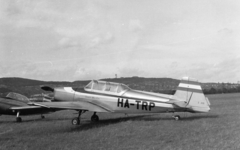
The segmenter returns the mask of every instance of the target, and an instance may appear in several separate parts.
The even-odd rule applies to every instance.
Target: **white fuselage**
[[[83,102],[93,104],[99,106],[105,110],[112,112],[121,113],[152,113],[169,112],[173,112],[175,107],[171,104],[167,104],[166,102],[170,99],[171,95],[167,95],[161,94],[161,96],[157,95],[152,95],[138,91],[126,91],[125,93],[120,96],[121,95],[115,95],[95,93],[89,93],[75,92],[74,95],[72,102],[76,105],[77,103],[81,103],[82,104]],[[97,112],[102,112],[102,110],[94,110]]]

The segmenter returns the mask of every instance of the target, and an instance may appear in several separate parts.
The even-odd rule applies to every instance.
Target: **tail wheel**
[[[79,118],[76,118],[72,119],[72,124],[75,125],[79,125],[80,123],[80,119]]]
[[[92,123],[93,122],[95,122],[99,121],[99,117],[97,115],[93,115],[91,118]]]
[[[179,115],[175,115],[177,116],[174,116],[174,119],[177,121],[181,119]]]

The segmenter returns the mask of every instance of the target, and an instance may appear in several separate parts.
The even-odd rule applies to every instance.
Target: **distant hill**
[[[153,83],[160,82],[173,83],[177,83],[177,84],[181,81],[179,80],[178,80],[170,78],[152,78],[136,77],[127,77],[125,78],[113,78],[99,79],[102,80],[112,82],[116,82],[120,83],[129,84],[136,83],[134,84],[145,83],[149,82]]]
[[[76,81],[72,82],[60,81],[44,81],[29,79],[13,77],[14,78],[0,78],[0,93],[5,93],[10,91],[19,93],[23,94],[27,96],[34,94],[44,93],[45,91],[41,90],[40,87],[42,85],[48,85],[54,87],[60,86],[79,87],[83,87],[88,84],[91,80],[83,81]],[[153,86],[160,83],[164,84],[163,88],[165,84],[171,85],[175,87],[179,82],[179,80],[167,78],[153,78],[133,77],[127,77],[125,78],[115,78],[99,79],[101,80],[105,80],[105,81],[122,83],[127,85],[131,88],[141,90],[155,91],[153,90],[157,88],[152,88],[152,85]]]
[[[36,80],[28,79],[14,77],[12,78],[0,78],[0,85],[15,86],[24,86],[35,85],[39,85],[44,83],[44,81],[40,81]]]
[[[82,87],[86,85],[89,81],[76,81],[72,82],[62,81],[43,81],[30,79],[14,77],[6,77],[4,78],[0,78],[0,96],[5,95],[9,92],[16,92],[24,95],[29,96],[34,94],[45,93],[45,91],[41,90],[40,86],[42,85],[46,85],[54,87],[64,86],[73,87]]]
[[[0,95],[3,95],[8,92],[15,92],[28,96],[35,94],[45,93],[45,91],[41,90],[40,86],[42,85],[46,85],[54,87],[58,87],[61,86],[78,88],[79,87],[83,87],[88,84],[91,80],[81,81],[68,82],[66,81],[44,81],[29,79],[13,77],[14,78],[0,78]],[[99,79],[102,80],[112,82],[122,83],[128,85],[130,88],[140,90],[155,92],[159,93],[174,94],[177,87],[180,81],[180,80],[169,78],[154,78],[134,77],[127,77],[123,78],[113,78]],[[240,85],[238,84],[222,83],[201,83],[204,93],[208,94],[223,93],[240,92]]]
[[[79,84],[83,84],[85,85],[90,82],[90,80],[82,81],[66,82],[68,81],[44,81],[29,79],[13,77],[8,77],[10,78],[0,78],[0,85],[11,86],[28,86],[47,85],[73,85],[77,86]],[[99,79],[102,80],[112,82],[116,82],[126,84],[133,84],[146,83],[150,82],[151,83],[157,82],[174,83],[179,83],[179,80],[168,78],[153,78],[135,77],[127,77],[123,78],[113,78]]]
[[[36,85],[51,84],[68,84],[72,82],[60,81],[44,81],[29,79],[15,77],[11,77],[7,78],[8,77],[4,78],[0,78],[0,85],[15,86],[32,86]]]
[[[7,93],[12,91],[12,90],[5,87],[0,87],[0,93]]]

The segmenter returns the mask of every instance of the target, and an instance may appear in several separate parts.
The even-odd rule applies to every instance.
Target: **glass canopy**
[[[116,83],[103,81],[98,81],[94,80],[92,81],[87,85],[85,87],[86,90],[100,91],[105,92],[120,93],[129,89],[130,89],[129,87],[125,85],[120,83]]]
[[[29,99],[25,96],[17,93],[11,92],[9,92],[6,97],[9,98],[22,101],[26,102],[27,101],[28,103]]]

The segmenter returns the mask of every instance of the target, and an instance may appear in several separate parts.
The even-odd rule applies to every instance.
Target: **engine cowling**
[[[54,101],[72,101],[74,97],[75,93],[75,91],[71,88],[73,87],[58,87],[54,88],[47,86],[43,86],[40,88],[46,91],[50,91],[54,93]]]
[[[54,100],[59,101],[72,101],[74,97],[75,91],[70,87],[63,87],[59,88],[54,88]]]

